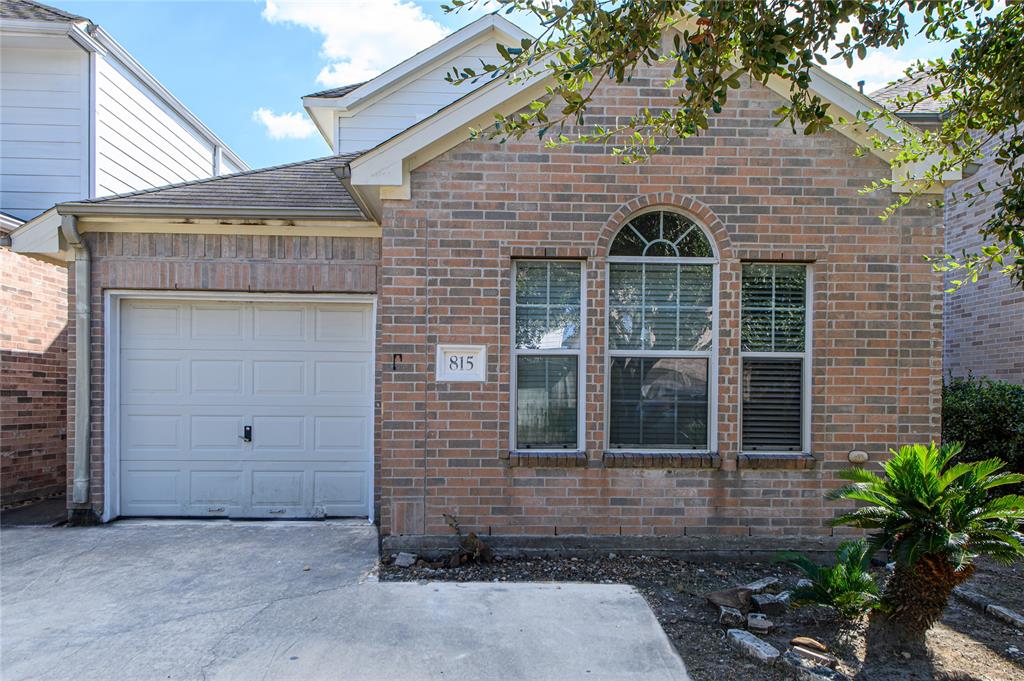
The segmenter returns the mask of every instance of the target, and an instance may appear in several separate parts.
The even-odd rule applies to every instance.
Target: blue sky
[[[478,15],[445,15],[438,0],[358,0],[108,1],[48,0],[50,4],[87,17],[102,26],[245,160],[253,168],[327,155],[331,150],[302,113],[301,96],[324,88],[363,80],[392,66]],[[833,72],[852,83],[865,78],[868,92],[898,75],[912,59],[939,56],[933,47],[917,39],[899,53],[874,53],[851,71],[837,66]]]

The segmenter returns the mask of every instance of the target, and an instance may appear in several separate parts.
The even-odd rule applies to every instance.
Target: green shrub
[[[791,599],[795,605],[815,604],[833,607],[845,618],[854,619],[874,607],[878,599],[878,588],[875,578],[868,570],[871,559],[871,551],[864,540],[843,542],[838,547],[834,566],[820,566],[802,554],[787,552],[781,553],[778,560],[795,566],[807,575],[812,585],[799,587],[792,592]]]
[[[964,448],[956,460],[965,461],[977,461],[997,457],[1007,462],[1009,470],[1024,472],[1024,386],[968,376],[967,378],[951,378],[943,387],[942,422],[942,440],[946,443],[961,442]]]

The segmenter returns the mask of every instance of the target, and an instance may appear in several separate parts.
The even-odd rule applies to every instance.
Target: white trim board
[[[375,523],[376,422],[378,418],[376,395],[377,323],[377,295],[317,293],[262,293],[207,291],[137,290],[110,289],[104,292],[104,332],[103,421],[104,502],[101,518],[102,522],[108,522],[120,516],[120,495],[119,416],[120,412],[119,385],[119,354],[121,311],[121,300],[133,299],[199,301],[211,301],[356,303],[369,304],[371,313],[371,369],[374,383],[370,391],[370,403],[373,425],[371,429],[369,446],[372,453],[368,478],[368,490],[367,517],[370,524]]]

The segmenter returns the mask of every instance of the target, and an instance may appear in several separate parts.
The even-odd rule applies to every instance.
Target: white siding
[[[26,220],[35,216],[59,202],[77,199],[88,193],[88,148],[87,144],[88,58],[83,50],[68,43],[67,47],[31,48],[8,44],[0,50],[0,210]]]
[[[474,83],[467,82],[456,86],[444,80],[454,66],[475,68],[479,73],[481,59],[486,63],[502,63],[492,37],[469,47],[466,51],[408,83],[400,86],[350,117],[337,117],[337,152],[342,153],[365,150],[371,148],[408,128],[487,82],[485,77]]]
[[[96,113],[97,154],[96,159],[97,197],[203,178],[213,174],[215,148],[209,142],[118,63],[101,58],[97,64]]]

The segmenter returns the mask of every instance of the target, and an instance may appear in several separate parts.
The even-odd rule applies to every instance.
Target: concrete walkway
[[[641,596],[630,587],[613,585],[525,584],[377,583],[372,576],[378,550],[375,528],[356,522],[260,523],[217,521],[128,522],[93,528],[11,528],[0,532],[0,646],[2,679],[137,680],[159,679],[320,680],[489,679],[498,680],[641,679],[687,681],[686,669]]]

